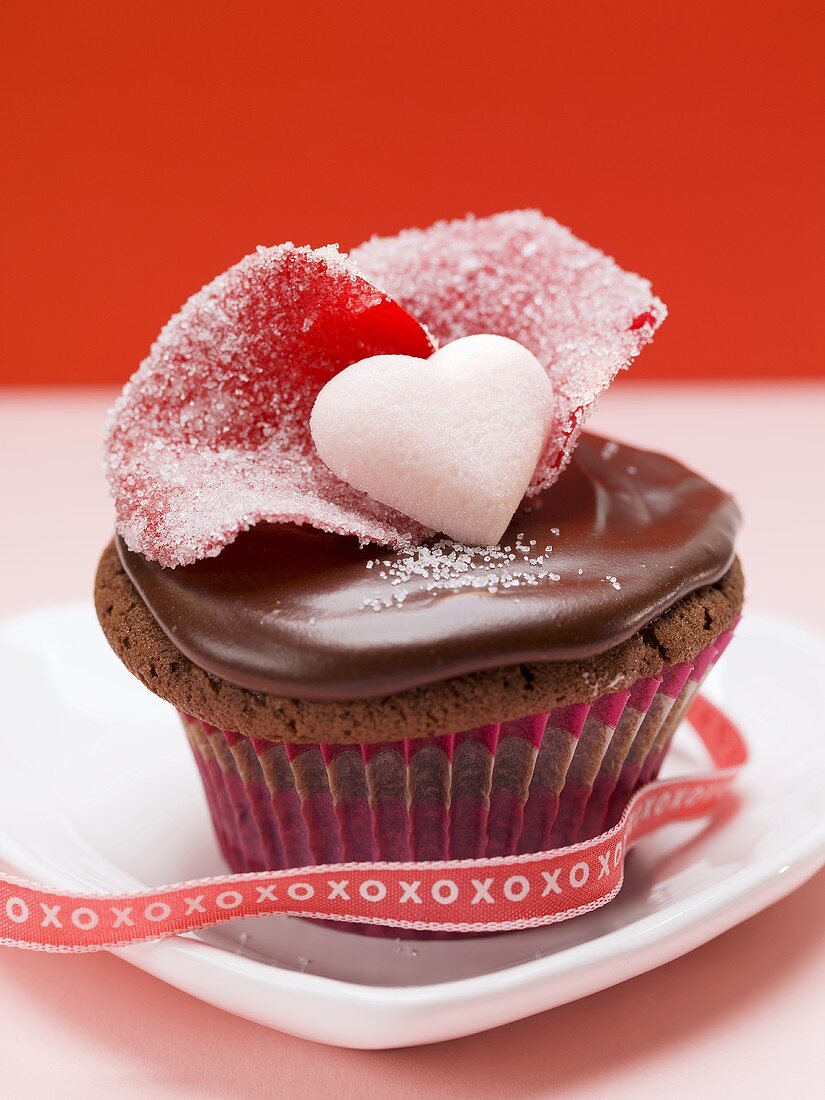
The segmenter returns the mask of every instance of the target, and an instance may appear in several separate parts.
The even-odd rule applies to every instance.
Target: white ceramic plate
[[[796,888],[825,862],[825,740],[814,694],[798,693],[798,683],[819,684],[825,671],[825,640],[777,620],[750,616],[704,690],[741,725],[752,747],[752,761],[738,784],[738,801],[716,822],[672,826],[642,843],[629,858],[625,887],[614,902],[593,914],[555,927],[454,942],[383,941],[283,917],[240,922],[204,934],[122,949],[121,957],[171,984],[222,1008],[292,1034],[342,1046],[380,1048],[419,1044],[481,1031],[595,992],[675,958],[733,926]],[[26,877],[54,886],[119,892],[224,872],[212,834],[196,771],[173,711],[132,679],[109,650],[88,606],[69,606],[33,612],[0,624],[0,684],[6,712],[0,735],[0,861]],[[667,774],[708,766],[691,730],[682,729]]]

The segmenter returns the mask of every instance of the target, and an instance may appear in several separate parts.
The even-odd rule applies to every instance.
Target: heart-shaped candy
[[[494,334],[463,337],[441,348],[426,360],[404,355],[378,355],[356,362],[332,378],[319,393],[311,413],[311,433],[321,459],[337,476],[382,503],[469,546],[486,546],[498,543],[530,483],[552,423],[554,401],[551,382],[538,360],[518,342]]]

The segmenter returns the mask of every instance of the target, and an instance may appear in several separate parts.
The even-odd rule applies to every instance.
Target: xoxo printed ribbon
[[[422,930],[479,933],[530,928],[563,921],[593,910],[609,902],[622,887],[626,852],[642,837],[669,823],[708,816],[720,803],[747,757],[747,748],[737,727],[717,708],[700,696],[695,699],[687,716],[704,743],[717,770],[696,776],[654,781],[634,794],[618,823],[604,834],[568,847],[533,854],[435,862],[338,864],[209,878],[129,894],[103,895],[50,889],[0,872],[0,945],[56,952],[85,952],[113,948],[197,930],[234,919],[277,914]]]

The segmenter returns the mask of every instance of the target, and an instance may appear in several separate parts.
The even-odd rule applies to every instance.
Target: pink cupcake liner
[[[660,677],[639,679],[629,690],[605,694],[592,703],[572,705],[462,732],[378,744],[295,744],[254,739],[215,727],[181,712],[181,719],[197,763],[220,848],[229,867],[236,873],[344,862],[460,859],[536,852],[578,843],[615,825],[634,791],[657,777],[679,723],[702,682],[733,636],[728,630],[691,662],[665,666]]]

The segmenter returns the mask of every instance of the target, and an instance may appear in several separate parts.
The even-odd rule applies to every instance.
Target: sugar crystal
[[[386,587],[363,601],[361,609],[377,611],[383,608],[400,607],[411,595],[422,593],[432,596],[468,590],[485,591],[493,595],[503,589],[533,588],[560,582],[561,575],[544,568],[544,556],[523,555],[519,561],[508,547],[468,547],[450,540],[440,540],[402,548],[393,563],[378,575],[386,582]]]

